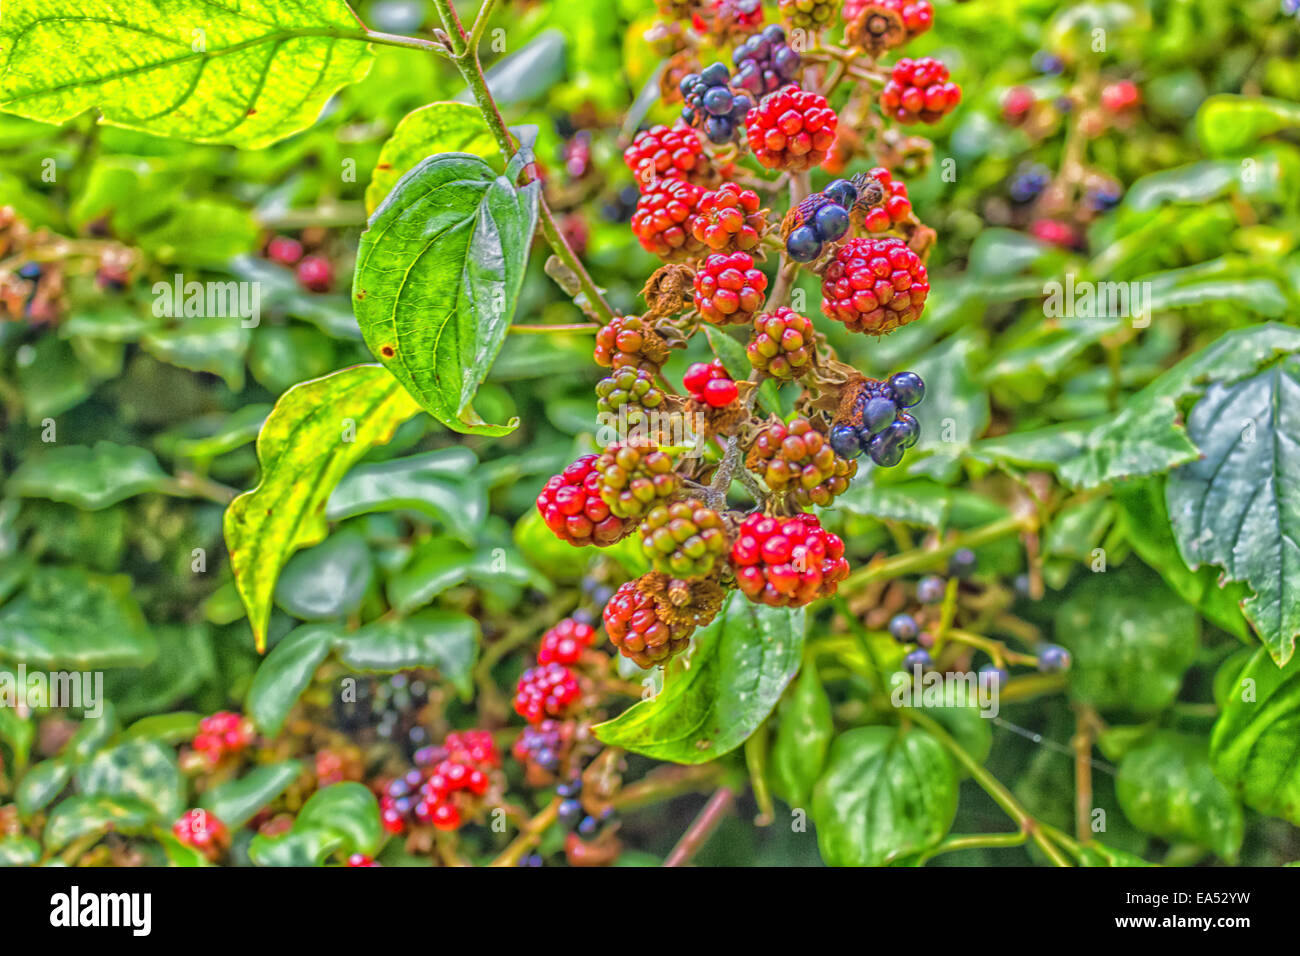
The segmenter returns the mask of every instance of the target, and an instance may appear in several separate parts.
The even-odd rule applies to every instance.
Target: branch
[[[689,863],[696,853],[707,841],[723,817],[730,809],[735,797],[734,791],[729,786],[721,786],[714,793],[673,849],[664,863],[663,867],[680,867]]]

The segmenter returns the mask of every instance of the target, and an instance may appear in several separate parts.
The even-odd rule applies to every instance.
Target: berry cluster
[[[720,359],[710,363],[696,363],[689,367],[683,378],[683,385],[694,400],[713,408],[721,408],[729,405],[737,399],[739,393],[737,384],[727,372]]]
[[[597,333],[593,359],[600,367],[616,369],[633,368],[656,372],[668,356],[668,347],[646,319],[638,316],[617,316]]]
[[[598,412],[605,414],[617,414],[626,407],[626,418],[629,424],[638,424],[646,420],[645,411],[658,408],[665,403],[665,394],[656,385],[654,372],[639,368],[624,367],[601,379],[595,388]]]
[[[622,655],[629,658],[643,668],[649,668],[665,662],[688,647],[694,626],[685,622],[670,622],[666,606],[645,586],[645,578],[630,581],[620,586],[604,609],[603,618],[608,637]]]
[[[933,22],[933,8],[929,0],[844,0],[843,18],[847,26],[846,34],[848,42],[878,51],[899,46],[930,29]]]
[[[865,452],[877,466],[892,467],[901,461],[904,451],[916,444],[919,437],[919,426],[915,418],[903,410],[918,405],[924,396],[924,384],[920,376],[912,372],[902,372],[895,375],[887,382],[868,380],[857,394],[844,421],[833,426],[830,435],[830,444],[839,455],[852,459]]]
[[[850,225],[849,207],[834,199],[825,192],[808,197],[788,213],[786,223],[790,227],[786,239],[786,253],[795,262],[812,262],[822,255],[824,243],[838,241],[848,232]],[[840,180],[836,183],[843,183],[851,188],[851,184],[844,180]]]
[[[824,530],[815,516],[805,513],[784,520],[753,513],[741,525],[729,556],[738,587],[750,600],[774,606],[803,606],[816,599],[833,595],[839,583],[849,575],[849,565],[844,556],[844,544],[838,536]]]
[[[562,718],[581,697],[581,688],[574,672],[562,664],[554,662],[536,666],[525,671],[519,680],[514,701],[514,707],[517,713],[530,723],[537,724],[547,717]]]
[[[545,785],[561,768],[571,753],[574,735],[574,722],[546,719],[536,724],[526,726],[512,745],[512,754],[524,767],[530,781],[536,781],[538,785]]]
[[[456,830],[480,806],[491,785],[490,774],[501,767],[501,757],[490,734],[482,729],[449,733],[441,746],[425,747],[415,753],[413,768],[388,782],[379,793],[381,823],[390,834],[401,834],[414,827],[431,826],[440,830]]]
[[[767,168],[790,171],[803,171],[819,165],[825,160],[836,137],[838,118],[822,95],[793,84],[764,97],[758,106],[749,111],[745,121],[749,144],[758,162]]]
[[[810,370],[815,351],[814,330],[811,320],[787,307],[783,306],[774,312],[756,316],[753,323],[753,334],[747,347],[747,355],[754,370],[780,380],[791,380]]]
[[[237,754],[246,748],[254,740],[255,730],[251,720],[238,713],[221,711],[199,720],[199,729],[193,740],[193,748],[209,766],[214,766],[227,756]]]
[[[797,417],[787,423],[776,419],[759,433],[749,451],[747,466],[761,476],[771,491],[788,494],[802,508],[829,505],[835,497],[847,490],[850,481],[857,473],[857,462],[836,453],[823,434],[807,418]]]
[[[706,185],[715,174],[698,131],[680,123],[670,128],[660,124],[639,132],[624,152],[624,161],[634,174],[641,188],[649,188],[662,178],[682,179],[697,185]]]
[[[215,862],[230,845],[230,833],[225,824],[209,812],[201,809],[190,809],[172,824],[172,832],[178,841],[198,851],[211,862]]]
[[[789,21],[792,26],[798,29],[816,32],[826,27],[834,20],[836,13],[836,0],[780,0],[779,6],[781,15]]]
[[[690,126],[701,130],[712,144],[721,145],[731,142],[754,105],[751,96],[745,92],[732,90],[730,72],[724,64],[715,62],[699,73],[688,74],[680,83],[679,89],[685,102],[682,118]]]
[[[692,236],[715,253],[749,251],[758,246],[767,227],[766,218],[760,210],[760,199],[758,194],[729,181],[716,190],[705,194],[700,200],[698,212],[691,222]]]
[[[924,122],[930,124],[936,123],[959,104],[961,96],[960,86],[950,81],[948,68],[936,59],[927,57],[916,59],[904,58],[896,64],[880,95],[881,108],[889,115],[903,123]]]
[[[690,234],[690,221],[695,215],[704,193],[702,188],[684,180],[668,178],[658,180],[644,191],[631,218],[631,229],[646,250],[668,261],[683,261],[697,255],[704,246]]]
[[[823,313],[829,318],[843,322],[849,330],[879,335],[891,332],[919,318],[929,291],[928,273],[919,256],[900,240],[857,238],[844,242],[826,269],[822,281]]]
[[[760,97],[795,82],[802,65],[800,55],[788,44],[785,31],[778,25],[773,24],[738,46],[733,53],[733,62],[736,68],[733,85],[754,95]]]
[[[748,324],[763,305],[768,282],[767,277],[756,267],[752,256],[744,251],[728,254],[713,254],[708,256],[695,274],[693,303],[703,319],[715,325]]]
[[[698,500],[688,499],[656,506],[646,516],[640,526],[641,541],[644,552],[657,570],[683,579],[703,577],[711,573],[716,563],[727,552],[728,542],[721,516]]]
[[[537,507],[548,528],[560,538],[575,546],[594,544],[601,547],[613,544],[623,537],[627,529],[623,520],[612,513],[609,506],[600,496],[600,473],[595,466],[599,456],[593,454],[581,457],[547,482],[537,499]]]
[[[629,444],[609,446],[599,458],[596,467],[600,475],[599,494],[613,515],[621,519],[638,520],[651,509],[674,496],[680,486],[680,478],[673,469],[674,463],[672,456],[651,445]]]

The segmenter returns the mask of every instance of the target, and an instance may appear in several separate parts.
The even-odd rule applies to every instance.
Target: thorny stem
[[[735,791],[725,784],[717,789],[673,849],[663,864],[664,867],[680,867],[688,864],[701,847],[705,844],[724,816],[730,809],[735,797]]]
[[[470,34],[466,35],[451,0],[435,0],[435,5],[453,46],[452,59],[468,86],[504,156],[513,157],[517,151],[517,146],[487,85],[478,55],[476,36],[480,37],[496,0],[485,0]],[[586,303],[603,325],[614,319],[614,312],[581,261],[561,233],[544,195],[539,195],[539,226],[557,258],[576,276]]]

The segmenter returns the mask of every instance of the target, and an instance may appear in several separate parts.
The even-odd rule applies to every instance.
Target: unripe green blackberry
[[[764,372],[774,378],[782,380],[791,380],[802,375],[811,369],[815,350],[813,325],[810,319],[786,307],[781,307],[777,311],[756,316],[753,323],[753,334],[747,348],[748,357],[755,371]]]
[[[834,0],[780,0],[780,13],[795,29],[820,31],[835,19],[838,5]]]
[[[656,569],[679,578],[696,578],[708,575],[727,552],[729,544],[721,515],[695,499],[688,499],[668,504],[658,505],[650,511],[640,525],[642,547]]]
[[[656,386],[654,374],[644,369],[625,367],[602,379],[596,386],[598,412],[616,414],[625,406],[629,406],[627,416],[629,424],[636,424],[644,419],[644,410],[656,408],[663,404],[666,395]]]
[[[807,418],[797,417],[788,424],[778,420],[770,423],[758,436],[751,447],[747,460],[750,470],[761,476],[772,492],[787,493],[800,507],[825,506],[847,489],[850,481],[856,474],[857,462],[840,457],[822,434]]]
[[[615,445],[609,447],[597,460],[595,468],[600,473],[599,496],[609,507],[611,514],[624,519],[639,519],[654,507],[664,503],[677,492],[681,480],[673,470],[673,460],[671,455],[652,446],[642,445]]]

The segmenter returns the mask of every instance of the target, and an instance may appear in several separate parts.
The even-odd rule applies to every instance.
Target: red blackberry
[[[1002,113],[1004,120],[1013,125],[1017,125],[1026,118],[1037,101],[1035,95],[1030,88],[1023,86],[1016,86],[1008,90],[1004,95],[1001,102]]]
[[[668,346],[645,318],[638,316],[617,316],[598,331],[593,357],[596,364],[605,368],[620,369],[630,367],[655,372],[668,359]]]
[[[663,663],[687,648],[695,626],[688,624],[669,624],[664,618],[665,608],[661,608],[653,595],[641,587],[644,578],[627,582],[619,588],[604,609],[603,618],[608,636],[623,656],[628,657],[644,669]]]
[[[797,80],[802,64],[800,55],[788,44],[785,32],[779,25],[773,24],[738,46],[733,53],[733,63],[737,67],[733,84],[755,96],[761,97]]]
[[[209,765],[214,765],[227,756],[240,752],[252,742],[255,732],[252,721],[240,714],[223,710],[200,720],[199,729],[193,740],[193,747]]]
[[[757,160],[765,167],[782,170],[801,171],[820,165],[825,159],[835,140],[838,118],[823,96],[793,85],[769,94],[747,115],[746,122],[749,144]]]
[[[230,844],[230,834],[224,823],[208,811],[201,809],[191,809],[174,822],[172,829],[173,835],[182,843],[199,851],[210,861],[216,861]]]
[[[714,191],[706,193],[701,199],[698,212],[691,222],[691,230],[693,237],[714,252],[749,251],[758,246],[766,229],[766,221],[760,210],[760,198],[756,192],[729,182]]]
[[[269,241],[266,250],[266,255],[269,260],[287,266],[292,266],[298,263],[302,258],[304,250],[301,242],[296,239],[285,236],[276,236]]]
[[[349,856],[345,866],[352,868],[359,868],[380,867],[381,865],[372,858],[362,853],[354,853]]]
[[[751,601],[777,606],[803,606],[816,599],[834,594],[838,584],[848,576],[849,566],[844,556],[844,545],[839,537],[824,530],[815,516],[806,513],[784,520],[754,513],[743,522],[731,552],[731,562],[739,588]]]
[[[594,544],[601,547],[610,545],[621,539],[627,529],[623,521],[611,513],[609,507],[599,496],[600,475],[595,466],[599,456],[593,454],[580,458],[548,481],[537,499],[537,506],[547,526],[560,538],[575,546]]]
[[[473,729],[450,733],[446,736],[443,746],[447,754],[446,759],[472,765],[481,769],[488,768],[499,768],[501,764],[501,756],[490,732],[486,730]]]
[[[848,330],[878,335],[890,332],[919,318],[929,291],[927,271],[918,256],[899,239],[878,239],[854,238],[843,244],[825,270],[822,283],[823,313],[829,318],[843,322]]]
[[[709,363],[696,363],[689,367],[683,378],[683,385],[696,401],[714,408],[722,408],[735,401],[739,393],[738,386],[726,371],[720,360]]]
[[[595,467],[599,475],[598,493],[613,515],[621,519],[638,520],[652,508],[669,499],[677,492],[680,482],[679,477],[673,469],[674,463],[671,455],[652,446],[628,444],[609,446],[597,461]]]
[[[791,380],[811,370],[815,351],[814,328],[811,320],[783,305],[776,312],[757,315],[753,322],[753,334],[747,348],[747,354],[753,369],[781,380]]]
[[[796,417],[791,422],[773,421],[759,433],[749,451],[746,463],[750,470],[759,475],[773,492],[787,493],[799,507],[826,506],[846,490],[857,471],[856,462],[839,456],[821,432],[806,418]]]
[[[876,167],[867,174],[868,178],[877,180],[883,187],[887,196],[883,204],[868,208],[863,211],[863,225],[868,231],[876,233],[884,232],[908,220],[912,214],[912,209],[906,186],[902,181],[895,181],[891,172],[883,167]]]
[[[768,281],[765,275],[755,267],[753,257],[744,251],[730,254],[713,254],[708,256],[695,274],[693,303],[703,319],[715,325],[748,324],[763,304]]]
[[[557,663],[550,663],[529,669],[519,678],[514,703],[515,711],[529,723],[537,724],[547,717],[563,717],[582,694],[576,677],[568,667]]]
[[[661,505],[651,509],[640,525],[641,543],[646,555],[657,570],[675,577],[685,579],[705,576],[711,573],[716,563],[727,551],[728,541],[721,516],[695,498]]]
[[[1135,109],[1141,102],[1141,91],[1132,81],[1123,80],[1106,85],[1103,89],[1101,95],[1101,104],[1106,111],[1115,114],[1119,114]]]
[[[309,291],[320,293],[328,292],[332,288],[334,280],[333,268],[329,260],[321,256],[314,255],[305,257],[297,265],[297,277],[300,284]]]
[[[885,114],[903,123],[923,122],[933,124],[957,106],[961,98],[960,86],[950,81],[948,68],[936,59],[926,57],[914,60],[906,57],[896,64],[880,95],[880,104]]]
[[[886,49],[898,46],[930,29],[933,22],[933,8],[929,0],[844,0],[843,18],[847,26],[847,35],[849,42],[870,48]],[[885,18],[894,18],[901,27],[900,36],[891,35],[879,21]],[[881,38],[883,47],[871,42],[873,35]]]
[[[539,664],[559,663],[565,665],[573,665],[579,661],[585,649],[593,645],[597,632],[589,625],[567,617],[545,633],[541,642],[537,659]]]
[[[701,186],[708,183],[715,175],[699,133],[682,122],[670,128],[661,124],[639,132],[624,153],[625,162],[635,175],[639,186],[643,189],[651,187],[663,178],[678,178]]]
[[[689,233],[690,220],[695,215],[704,192],[702,188],[683,180],[673,179],[660,179],[643,193],[632,216],[631,228],[645,250],[669,261],[681,261],[698,255],[705,247]]]

